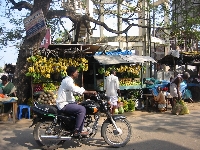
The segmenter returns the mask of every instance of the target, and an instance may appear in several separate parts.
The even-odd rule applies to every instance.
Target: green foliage
[[[200,25],[199,27],[200,22],[199,9],[199,4],[192,3],[194,2],[190,0],[175,0],[177,1],[173,1],[171,5],[175,7],[176,9],[171,11],[173,12],[172,16],[173,22],[172,21],[171,27],[173,30],[173,35],[171,36],[174,36],[181,40],[182,39],[195,39],[200,40],[200,31],[199,33]],[[176,18],[181,18],[181,21],[178,22]],[[192,45],[188,45],[189,47]],[[190,44],[189,42],[188,44]]]
[[[69,41],[71,37],[68,31],[67,30],[65,31],[59,31],[58,36],[60,36],[53,41],[55,44],[64,44],[69,43]]]
[[[0,73],[3,73],[4,72],[2,67],[0,67]]]

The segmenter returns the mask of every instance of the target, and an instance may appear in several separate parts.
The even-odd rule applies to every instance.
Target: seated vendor
[[[161,90],[161,87],[158,86],[157,89],[158,95],[156,96],[154,96],[154,100],[158,103],[158,109],[161,111],[165,111],[166,103],[165,97]]]
[[[7,76],[5,75],[4,74],[1,78],[2,82],[0,85],[0,86],[2,93],[2,94],[12,97],[16,97],[16,88],[13,83],[9,81]],[[11,110],[11,104],[4,104],[4,112],[7,112]]]
[[[2,94],[13,97],[17,96],[16,95],[16,89],[13,83],[9,81],[7,76],[5,75],[4,74],[1,78],[2,82],[0,85],[0,87],[2,90]]]

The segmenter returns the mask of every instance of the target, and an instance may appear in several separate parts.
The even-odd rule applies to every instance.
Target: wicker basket
[[[7,121],[8,119],[8,114],[2,113],[0,115],[0,121]]]

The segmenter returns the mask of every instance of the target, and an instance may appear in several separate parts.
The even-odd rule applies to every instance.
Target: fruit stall
[[[66,70],[68,66],[76,66],[79,70],[80,73],[78,79],[74,82],[79,86],[83,86],[87,90],[92,90],[103,91],[103,85],[105,77],[109,74],[109,70],[113,68],[117,70],[120,81],[120,90],[129,90],[140,89],[146,86],[141,82],[143,72],[145,71],[143,64],[150,61],[155,62],[155,60],[148,56],[139,56],[133,55],[128,51],[123,52],[118,50],[118,55],[107,55],[105,54],[97,55],[100,50],[101,46],[95,45],[69,44],[64,44],[60,45],[49,45],[48,49],[42,48],[38,50],[38,52],[26,59],[30,66],[28,69],[26,75],[32,78],[32,98],[28,101],[30,106],[34,100],[38,101],[40,103],[54,105],[55,103],[57,91],[61,81],[67,75]],[[80,96],[76,96],[77,100],[81,100]]]
[[[55,105],[57,91],[61,81],[67,75],[66,70],[68,66],[74,66],[78,68],[80,72],[79,77],[80,78],[75,81],[78,86],[83,86],[85,87],[84,83],[84,79],[83,77],[86,71],[86,75],[90,72],[92,71],[92,65],[89,66],[88,60],[90,59],[86,57],[93,55],[100,47],[101,46],[95,45],[69,44],[65,44],[63,45],[51,45],[47,48],[49,49],[42,48],[44,49],[39,49],[38,52],[27,58],[27,62],[28,62],[30,67],[28,69],[26,75],[27,76],[31,77],[32,83],[32,98],[30,98],[28,102],[30,106],[34,101],[40,102],[38,103],[46,104]]]
[[[142,89],[146,87],[146,86],[143,82],[143,73],[145,73],[146,68],[144,67],[144,63],[149,62],[154,62],[156,61],[152,58],[148,56],[139,56],[131,54],[127,55],[121,55],[123,54],[115,55],[93,55],[94,59],[99,63],[95,65],[98,69],[98,73],[97,71],[98,76],[97,81],[97,88],[100,92],[104,90],[104,85],[105,79],[109,74],[111,69],[115,69],[117,72],[117,76],[119,79],[120,85],[121,97],[118,98],[118,109],[116,109],[115,113],[120,113],[134,111],[136,107],[137,109],[142,108],[142,102],[137,98],[141,98],[141,95]]]
[[[102,91],[104,90],[103,87],[105,81],[105,77],[108,76],[111,69],[115,69],[117,71],[117,75],[119,79],[120,85],[120,90],[139,89],[144,88],[145,86],[142,81],[142,76],[145,71],[145,68],[143,64],[147,62],[154,62],[156,61],[152,58],[148,56],[127,55],[126,55],[94,55],[94,59],[96,59],[100,65],[99,67],[98,65],[98,73],[103,75],[103,78],[100,80],[99,81],[97,86],[101,92]]]

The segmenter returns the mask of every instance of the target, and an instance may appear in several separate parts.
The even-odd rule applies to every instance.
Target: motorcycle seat
[[[57,114],[58,113],[58,109],[56,105],[52,105],[42,104],[37,104],[33,107],[41,111],[48,113]]]

